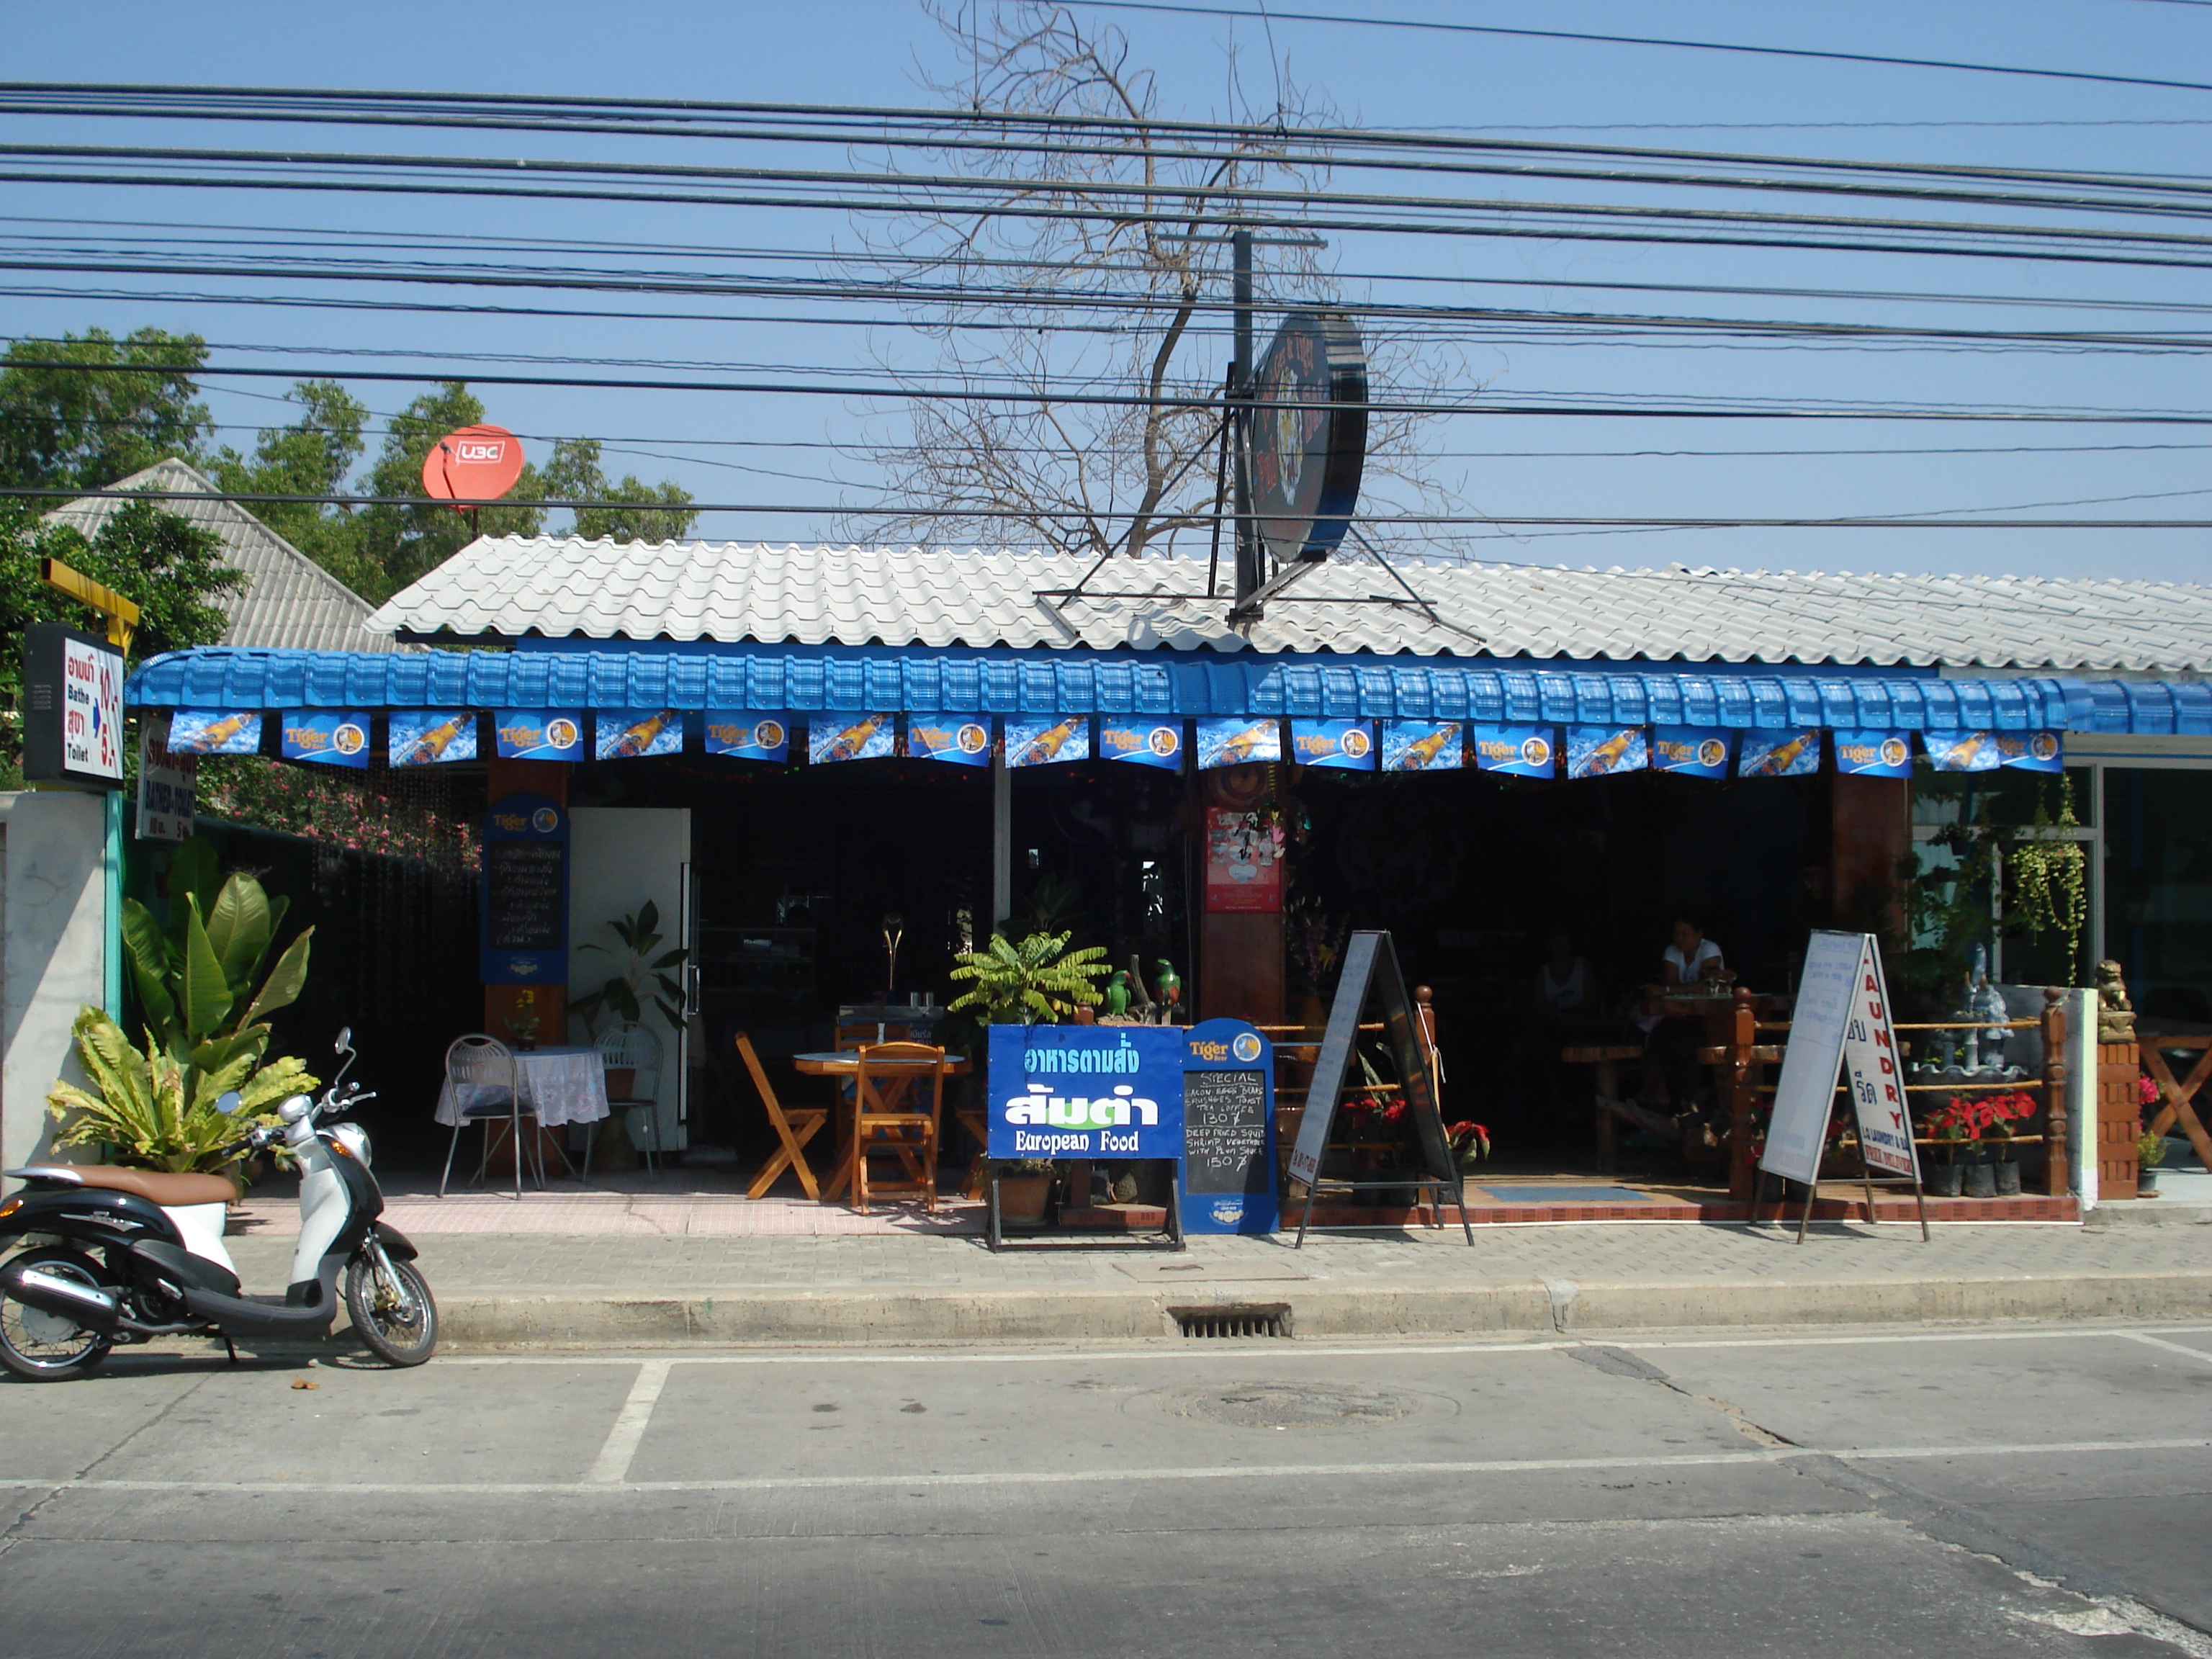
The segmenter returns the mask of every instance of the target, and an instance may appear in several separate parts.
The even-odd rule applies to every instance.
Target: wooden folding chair
[[[796,1107],[787,1109],[780,1103],[747,1033],[741,1031],[735,1036],[735,1048],[750,1076],[781,1146],[756,1176],[745,1194],[750,1200],[763,1197],[786,1168],[794,1170],[808,1199],[819,1200],[822,1197],[817,1181],[804,1154],[804,1148],[824,1126],[830,1115],[829,1108]]]
[[[921,1195],[933,1213],[937,1203],[936,1171],[946,1051],[927,1044],[902,1042],[864,1046],[859,1052],[849,1163],[854,1204],[862,1214],[868,1212],[872,1196]],[[897,1157],[904,1178],[873,1181],[869,1173],[871,1158]],[[927,1086],[927,1109],[912,1098],[925,1080]]]

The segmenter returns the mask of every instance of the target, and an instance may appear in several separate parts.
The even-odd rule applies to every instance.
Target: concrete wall
[[[105,983],[105,802],[97,793],[56,791],[0,794],[0,1168],[15,1168],[52,1155],[45,1097],[58,1076],[82,1082],[70,1040],[70,1026],[82,1006],[101,1004]]]

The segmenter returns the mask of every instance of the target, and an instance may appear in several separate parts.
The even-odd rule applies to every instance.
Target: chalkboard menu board
[[[495,951],[552,951],[563,949],[567,846],[559,841],[489,842],[484,848],[483,877],[487,891],[486,947]]]
[[[566,811],[547,798],[513,794],[495,804],[484,817],[480,888],[480,981],[486,984],[562,984],[567,976],[569,821]]]
[[[1268,1189],[1270,1173],[1267,1166],[1267,1076],[1257,1070],[1188,1071],[1183,1074],[1186,1188],[1192,1194],[1258,1194]]]

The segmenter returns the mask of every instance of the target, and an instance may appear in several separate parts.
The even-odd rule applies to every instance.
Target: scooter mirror
[[[350,1042],[351,1032],[349,1025],[342,1027],[334,1045],[334,1052],[342,1054],[348,1052],[351,1046]]]
[[[216,1103],[219,1110],[226,1115],[237,1115],[243,1108],[242,1097],[237,1091],[228,1091],[220,1096]]]

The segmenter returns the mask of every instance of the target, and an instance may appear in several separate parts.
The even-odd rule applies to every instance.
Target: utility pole
[[[1234,333],[1231,393],[1231,427],[1234,451],[1236,555],[1235,611],[1259,618],[1256,605],[1246,613],[1246,603],[1266,580],[1262,548],[1251,513],[1250,419],[1255,366],[1253,354],[1253,235],[1249,228],[1238,227],[1232,233]]]

